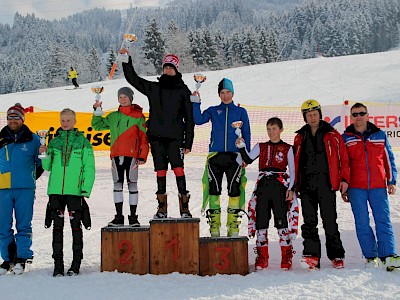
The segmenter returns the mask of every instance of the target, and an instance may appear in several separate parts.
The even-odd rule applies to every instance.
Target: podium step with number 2
[[[116,271],[142,275],[149,273],[149,226],[135,227],[122,226],[120,227],[105,227],[101,229],[101,271]]]

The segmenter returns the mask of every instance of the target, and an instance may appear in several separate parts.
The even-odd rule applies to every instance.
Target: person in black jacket
[[[192,216],[189,210],[189,201],[190,195],[186,188],[186,182],[184,170],[184,155],[191,151],[194,135],[194,124],[192,112],[192,104],[190,100],[191,92],[182,80],[182,74],[178,72],[179,66],[179,58],[175,55],[169,54],[164,57],[162,64],[163,74],[158,78],[159,82],[154,82],[148,81],[138,76],[132,65],[132,59],[129,55],[129,63],[122,63],[124,74],[127,81],[136,89],[143,94],[147,96],[149,103],[149,114],[147,134],[151,147],[151,152],[153,157],[154,167],[157,174],[157,190],[158,210],[153,218],[167,218],[167,209],[166,176],[169,163],[174,172],[178,189],[180,212],[182,218],[191,218]],[[128,53],[128,49],[121,49],[120,54]]]

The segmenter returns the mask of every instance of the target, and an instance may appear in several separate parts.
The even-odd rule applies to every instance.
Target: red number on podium
[[[215,267],[220,270],[225,270],[229,268],[230,266],[230,261],[227,256],[228,256],[231,251],[231,248],[229,247],[216,247],[216,252],[221,252],[219,256],[219,259],[221,263],[217,263],[216,262]]]
[[[132,259],[128,259],[132,251],[133,247],[132,243],[130,241],[126,240],[121,240],[118,244],[118,249],[121,256],[120,257],[118,260],[118,263],[124,264],[128,264],[132,263]]]
[[[178,257],[178,241],[176,237],[174,237],[169,243],[165,245],[165,249],[168,249],[172,247],[173,245],[173,261],[176,261]]]

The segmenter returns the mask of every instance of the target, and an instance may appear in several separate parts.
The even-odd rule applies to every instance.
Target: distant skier
[[[71,79],[73,84],[75,88],[79,88],[79,86],[77,82],[78,73],[77,72],[73,67],[71,67],[68,75],[68,78]]]

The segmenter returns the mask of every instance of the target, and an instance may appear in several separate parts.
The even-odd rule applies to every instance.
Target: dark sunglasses
[[[368,113],[366,112],[353,112],[351,115],[354,117],[356,117],[360,115],[360,116],[364,116]]]
[[[7,120],[21,120],[21,117],[19,116],[7,116]]]

